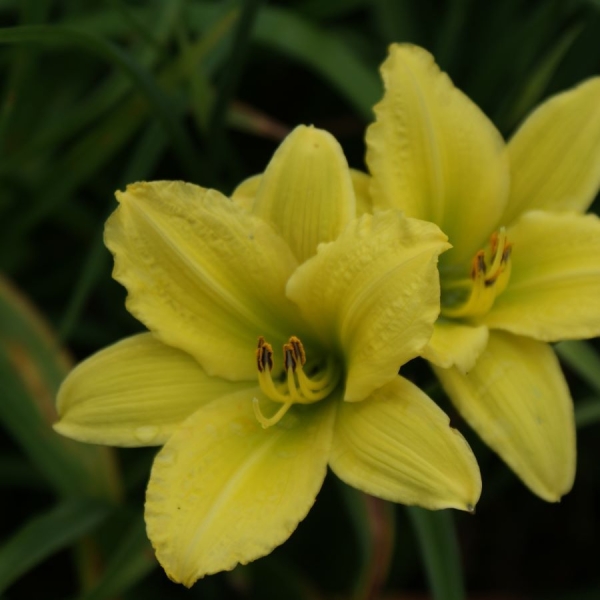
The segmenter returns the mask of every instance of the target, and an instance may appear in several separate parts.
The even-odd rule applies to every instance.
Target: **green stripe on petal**
[[[508,287],[496,300],[491,310],[483,320],[488,327],[503,329],[544,341],[587,338],[600,335],[600,219],[595,215],[564,214],[533,211],[522,216],[507,233],[513,248],[511,256],[512,268]]]
[[[511,164],[511,189],[510,198],[503,221],[507,225],[525,211],[535,209],[585,211],[596,196],[600,183],[600,78],[596,77],[566,92],[556,95],[541,105],[531,114],[509,142],[508,147]]]
[[[491,122],[471,100],[454,86],[448,76],[437,67],[431,54],[419,47],[405,44],[391,46],[388,57],[381,67],[385,88],[384,98],[374,107],[376,122],[369,127],[366,135],[368,167],[373,177],[371,191],[375,208],[401,208],[409,216],[435,222],[447,235],[454,248],[441,259],[443,263],[459,264],[470,259],[478,249],[484,245],[490,232],[495,228],[504,210],[508,195],[509,175],[508,158],[502,137]]]
[[[575,430],[572,401],[558,361],[552,350],[547,344],[501,332],[492,331],[486,349],[470,372],[465,375],[455,369],[433,368],[444,388],[461,414],[491,448],[495,450],[533,492],[545,500],[555,503],[572,488],[575,472]]]
[[[431,509],[454,508],[473,511],[481,492],[481,479],[476,460],[469,446],[459,432],[449,426],[449,419],[437,405],[417,387],[398,375],[393,381],[376,391],[362,403],[341,403],[336,420],[330,465],[334,472],[347,483],[369,494],[392,501]]]
[[[176,428],[202,405],[219,397],[255,384],[234,382],[207,376],[194,359],[185,353],[165,345],[148,333],[130,337],[102,350],[78,365],[63,382],[58,393],[57,406],[60,419],[53,427],[60,433],[83,442],[121,446],[148,446],[164,444]]]
[[[398,211],[386,211],[370,215],[366,214],[349,225],[336,241],[320,246],[317,255],[299,267],[288,283],[287,294],[300,308],[303,315],[326,346],[337,345],[333,350],[345,357],[347,377],[345,399],[349,401],[359,401],[371,394],[375,389],[394,379],[400,366],[417,355],[430,338],[440,309],[437,256],[449,246],[443,233],[432,223],[406,218]]]
[[[237,380],[256,378],[254,351],[258,336],[263,335],[278,346],[286,341],[290,322],[297,323],[297,312],[284,294],[286,282],[296,265],[295,259],[283,240],[266,224],[215,191],[180,182],[154,182],[129,185],[126,192],[116,194],[121,204],[106,224],[105,242],[115,256],[114,277],[128,289],[127,308],[161,340],[194,356],[209,374]]]
[[[484,326],[474,326],[444,319],[438,319],[435,324],[433,336],[423,351],[421,356],[439,367],[447,368],[455,366],[464,373],[470,370],[485,347],[488,340],[488,329]]]
[[[148,533],[159,561],[171,579],[189,586],[205,575],[234,568],[267,554],[286,540],[309,511],[322,484],[330,452],[335,402],[325,402],[306,408],[294,408],[275,426],[264,430],[255,419],[252,408],[252,397],[261,395],[258,389],[254,392],[241,392],[211,403],[194,413],[171,438],[155,459],[147,492],[145,515]]]
[[[340,146],[333,136],[325,131],[311,127],[299,126],[281,144],[271,160],[261,180],[253,210],[256,215],[271,223],[287,242],[300,263],[314,255],[318,244],[334,240],[349,221],[355,217],[356,204],[352,182],[346,159]]]

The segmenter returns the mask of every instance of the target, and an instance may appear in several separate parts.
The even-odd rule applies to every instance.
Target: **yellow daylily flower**
[[[355,187],[365,183],[364,175],[351,175],[339,144],[327,132],[300,126],[279,147],[263,176],[243,183],[233,202],[216,191],[180,182],[136,183],[117,195],[120,205],[107,223],[104,240],[115,256],[114,277],[128,289],[127,309],[151,330],[109,346],[76,367],[62,385],[58,398],[58,432],[82,441],[127,446],[163,445],[153,464],[144,508],[148,535],[169,578],[189,586],[204,575],[226,570],[263,556],[287,539],[309,510],[323,482],[328,465],[344,482],[384,499],[436,509],[451,507],[471,511],[482,489],[477,464],[464,438],[449,426],[448,418],[420,389],[397,375],[398,366],[418,355],[431,336],[439,310],[438,255],[448,247],[446,238],[434,224],[407,218],[396,209],[357,217]]]
[[[456,407],[482,438],[500,455],[532,491],[547,501],[556,501],[573,487],[576,457],[572,400],[556,357],[546,342],[600,335],[600,223],[596,215],[584,215],[600,185],[600,77],[593,78],[546,101],[529,116],[507,145],[483,112],[456,88],[426,50],[410,45],[393,45],[381,69],[385,87],[384,98],[375,107],[376,121],[367,129],[367,162],[371,175],[370,195],[375,209],[403,209],[408,216],[433,221],[446,233],[453,248],[440,258],[442,310],[431,340],[423,352]]]

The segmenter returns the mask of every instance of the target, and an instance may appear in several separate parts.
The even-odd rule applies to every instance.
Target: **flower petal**
[[[250,212],[252,211],[256,195],[262,179],[263,174],[257,174],[246,179],[239,184],[232,193],[231,199],[238,205]]]
[[[470,448],[459,432],[449,426],[449,419],[437,405],[417,387],[398,375],[393,381],[376,391],[362,403],[341,403],[336,420],[330,465],[334,472],[347,483],[369,494],[403,504],[418,505],[429,509],[456,508],[472,512],[481,492],[481,480],[478,466]]]
[[[462,372],[466,372],[470,370],[485,347],[488,340],[488,328],[484,326],[474,326],[444,319],[438,319],[435,324],[433,336],[421,354],[427,360],[440,367],[447,368],[455,366]]]
[[[121,204],[106,224],[105,242],[115,256],[114,277],[128,289],[127,306],[131,313],[148,327],[159,339],[194,356],[208,373],[232,379],[254,379],[256,374],[254,352],[257,336],[263,335],[275,343],[283,343],[289,334],[287,324],[297,319],[297,311],[284,295],[285,283],[297,264],[289,249],[267,224],[254,217],[217,192],[181,182],[154,182],[129,185],[126,192],[116,194]]]
[[[318,243],[334,240],[349,221],[355,217],[356,207],[355,198],[347,162],[342,150],[335,138],[325,131],[311,127],[299,126],[281,144],[271,160],[262,178],[253,209],[254,214],[272,224],[285,240],[301,263],[315,254]]]
[[[544,341],[585,338],[600,335],[600,221],[597,216],[568,213],[560,214],[533,211],[526,214],[507,232],[513,245],[511,274],[508,287],[496,300],[490,312],[485,316],[484,321],[489,327],[502,329]]]
[[[337,343],[333,350],[344,354],[347,374],[345,401],[360,401],[377,388],[395,378],[399,367],[418,353],[431,337],[434,322],[439,313],[439,283],[436,265],[438,254],[448,247],[445,237],[434,224],[405,217],[397,211],[386,211],[364,216],[352,222],[335,242],[321,245],[316,256],[299,267],[287,284],[287,294],[300,308],[303,315],[326,346]]]
[[[365,213],[373,213],[373,203],[370,194],[371,177],[367,174],[361,171],[353,169],[350,169],[350,173],[356,200],[356,216],[360,216]]]
[[[54,426],[55,430],[64,435],[84,442],[117,446],[151,446],[164,444],[178,426],[201,406],[219,397],[255,384],[235,382],[207,376],[194,359],[185,353],[165,345],[149,334],[140,334],[121,341],[100,351],[78,365],[63,382],[58,392],[57,407],[60,419]]]
[[[171,438],[155,459],[147,492],[145,515],[148,533],[159,561],[171,579],[190,587],[198,578],[243,564],[265,555],[287,539],[311,507],[324,479],[330,451],[335,403],[323,402],[308,408],[293,408],[279,424],[265,430],[257,423],[252,411],[252,397],[261,394],[258,390],[254,393],[241,392],[208,404],[193,414]]]
[[[359,216],[367,212],[372,213],[372,202],[369,190],[371,176],[363,172],[355,169],[350,169],[350,174],[356,201],[356,214]],[[249,211],[252,211],[255,199],[263,174],[259,174],[250,177],[238,185],[234,191],[231,197],[235,203]]]
[[[535,494],[548,501],[556,501],[571,489],[574,480],[576,451],[573,410],[570,394],[555,355],[548,345],[530,339],[492,331],[487,347],[470,373],[464,374],[455,369],[434,368],[437,376],[458,410],[489,446],[496,451]]]
[[[535,110],[518,130],[508,145],[511,167],[511,193],[504,220],[507,225],[525,211],[534,209],[586,211],[596,195],[600,184],[600,77],[595,77],[566,92],[554,96]]]
[[[367,130],[367,163],[373,177],[371,191],[376,208],[401,208],[409,216],[436,222],[448,236],[453,248],[441,261],[456,264],[469,260],[484,245],[503,212],[507,200],[509,179],[508,161],[503,140],[494,126],[474,103],[454,86],[446,74],[441,72],[428,52],[418,47],[404,44],[391,46],[389,55],[381,68],[386,92],[381,102],[374,107],[376,121]]]

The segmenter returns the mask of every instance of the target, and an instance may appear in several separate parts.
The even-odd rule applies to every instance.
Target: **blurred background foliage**
[[[423,363],[411,363],[406,373],[429,390],[468,437],[481,463],[485,489],[476,516],[409,509],[370,499],[328,477],[314,509],[286,544],[265,558],[234,571],[200,580],[190,591],[171,583],[157,566],[145,534],[141,509],[153,449],[123,450],[83,446],[53,433],[55,391],[72,362],[141,328],[123,307],[124,290],[111,279],[111,258],[102,243],[103,222],[115,205],[113,192],[138,179],[182,179],[229,192],[240,180],[263,169],[277,144],[294,125],[307,122],[331,131],[341,141],[352,167],[364,168],[363,134],[382,91],[377,69],[391,41],[410,41],[427,47],[459,86],[477,102],[507,137],[535,103],[600,71],[600,2],[596,0],[288,0],[92,0],[0,0],[0,431],[0,482],[3,508],[0,523],[0,597],[6,599],[76,599],[251,598],[268,599],[385,598],[456,600],[467,597],[480,600],[529,598],[588,600],[600,598],[600,468],[600,359],[595,343],[562,343],[558,348],[575,399],[579,439],[578,477],[573,491],[558,505],[547,505],[527,492],[505,466],[477,440],[448,405]]]

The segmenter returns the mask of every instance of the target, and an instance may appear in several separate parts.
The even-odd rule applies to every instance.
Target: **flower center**
[[[264,428],[277,424],[287,412],[293,404],[311,404],[326,398],[338,385],[341,373],[333,360],[328,359],[324,367],[317,364],[309,364],[306,369],[310,374],[305,373],[306,355],[302,342],[295,336],[290,337],[287,343],[283,345],[283,373],[279,381],[273,379],[272,372],[274,364],[272,346],[261,336],[258,341],[256,355],[259,383],[262,391],[272,401],[282,404],[281,408],[271,417],[266,418],[261,410],[258,398],[253,398],[253,407],[256,418]]]
[[[509,243],[505,229],[501,227],[499,231],[493,233],[487,248],[478,251],[473,259],[471,269],[470,278],[452,282],[444,285],[443,296],[442,316],[450,318],[460,318],[479,317],[485,315],[492,307],[495,300],[505,289],[510,278],[511,264],[510,258],[513,245]]]

